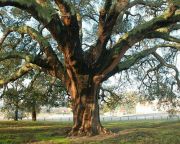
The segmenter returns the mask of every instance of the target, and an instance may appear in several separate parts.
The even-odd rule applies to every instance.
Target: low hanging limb
[[[8,83],[12,81],[14,81],[26,74],[30,71],[34,69],[39,69],[39,67],[35,65],[30,63],[27,63],[20,67],[14,74],[13,74],[9,77],[5,79],[0,79],[0,87],[2,87],[2,86],[7,84]]]
[[[56,74],[61,78],[65,77],[64,76],[64,67],[62,63],[60,62],[48,41],[37,31],[31,27],[27,26],[21,26],[17,27],[18,26],[14,27],[10,27],[9,30],[8,28],[4,35],[2,39],[1,40],[1,46],[2,44],[7,36],[8,36],[8,34],[14,31],[19,33],[22,34],[27,34],[31,36],[31,38],[38,42],[43,51],[46,55],[46,60],[49,66],[51,66],[51,70],[49,71],[55,71],[54,72],[50,72],[51,74],[56,75]],[[55,72],[56,71],[58,71],[58,73]],[[43,61],[45,61],[44,59]]]

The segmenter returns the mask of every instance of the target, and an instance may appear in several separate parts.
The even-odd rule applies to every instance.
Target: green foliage
[[[3,101],[4,102],[1,111],[5,113],[5,117],[9,119],[13,119],[16,120],[21,119],[25,117],[25,113],[24,113],[25,111],[23,105],[23,100],[24,94],[23,96],[22,90],[23,88],[19,86],[21,82],[21,81],[18,80],[18,81],[13,84],[15,85],[11,85],[10,88],[8,87],[5,89],[2,95]]]
[[[106,91],[106,95],[105,102],[102,102],[102,105],[101,110],[104,112],[106,112],[118,109],[118,111],[123,109],[126,113],[131,114],[129,113],[134,113],[135,111],[135,107],[137,103],[138,103],[140,99],[139,98],[139,94],[138,94],[135,92],[126,92],[119,94],[117,94],[118,92],[119,91],[113,92],[113,90],[108,89],[110,90]],[[109,95],[108,93],[109,91]]]
[[[169,115],[169,117],[173,117],[178,115],[180,112],[180,110],[172,109],[172,108],[167,111]]]
[[[60,81],[53,78],[42,73],[34,76],[37,76],[29,83],[28,84],[26,77],[23,77],[18,80],[8,87],[3,91],[2,98],[4,102],[4,105],[2,109],[3,112],[6,113],[7,118],[14,118],[15,111],[18,110],[19,112],[19,116],[20,114],[24,117],[25,116],[24,113],[31,113],[35,109],[36,113],[40,112],[41,107],[44,106],[49,107],[47,108],[62,106],[67,106],[67,100],[68,100],[66,91],[64,87],[62,86]],[[28,78],[32,76],[30,75],[29,74]],[[35,72],[30,73],[33,75],[34,73]]]
[[[31,111],[33,106],[35,106],[37,110],[41,110],[40,109],[41,106],[45,106],[49,108],[54,107],[63,106],[67,105],[67,94],[65,88],[62,86],[60,81],[53,78],[44,74],[45,73],[41,73],[38,77],[34,79],[24,91],[25,98],[24,99],[24,106],[26,109],[26,110],[30,112]]]

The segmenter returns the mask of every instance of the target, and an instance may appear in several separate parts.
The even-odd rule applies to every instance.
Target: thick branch
[[[159,48],[163,48],[168,47],[176,49],[180,50],[178,49],[180,49],[180,45],[178,44],[161,44],[163,45],[158,45],[153,48],[144,50],[127,58],[127,59],[122,62],[121,62],[109,73],[108,73],[103,80],[107,80],[107,79],[115,74],[123,71],[128,69],[138,62],[139,61],[144,58],[151,54],[152,54]]]
[[[6,79],[0,79],[0,87],[12,81],[14,81],[21,77],[33,69],[37,69],[37,66],[30,63],[28,63],[22,66],[22,67],[9,77]]]
[[[171,48],[176,49],[179,51],[180,51],[180,44],[178,43],[173,43],[171,44],[165,44],[161,46],[163,47],[167,47]]]
[[[177,11],[175,15],[171,17],[168,16],[168,13],[164,13],[164,14],[145,23],[141,25],[140,25],[129,32],[127,33],[119,39],[118,43],[113,47],[114,54],[117,54],[121,52],[123,48],[122,47],[126,44],[127,46],[131,46],[137,42],[147,37],[146,36],[146,35],[151,33],[157,29],[159,28],[173,24],[179,21],[180,21],[180,11]]]
[[[56,39],[59,44],[62,44],[63,37],[62,36],[63,31],[63,27],[60,19],[58,14],[53,7],[49,0],[33,0],[29,1],[17,0],[0,0],[0,7],[5,6],[13,6],[19,8],[28,12],[32,14],[34,18],[35,18],[39,21],[42,22],[51,33],[55,39]]]
[[[180,24],[173,24],[173,25],[165,27],[160,28],[156,30],[156,32],[160,32],[169,33],[175,30],[179,30],[180,28]]]
[[[55,10],[50,3],[49,0],[42,0],[44,1],[36,0],[27,1],[23,0],[0,0],[0,6],[14,6],[27,11],[30,13],[36,18],[42,22],[47,24],[51,21],[53,13],[54,14],[55,14]]]
[[[46,60],[48,64],[51,67],[47,70],[49,71],[51,75],[55,76],[59,75],[57,76],[61,79],[65,78],[64,77],[64,68],[63,64],[59,61],[56,55],[52,49],[50,44],[49,43],[39,32],[32,28],[28,26],[23,26],[19,27],[13,27],[9,28],[8,32],[16,31],[17,32],[22,34],[26,34],[25,33],[30,35],[32,39],[36,40],[40,45],[42,49],[46,55]]]
[[[63,0],[55,0],[55,2],[57,5],[63,17],[64,16],[70,16],[66,14],[71,14],[71,9],[68,3]]]
[[[120,72],[124,70],[127,70],[128,69],[140,60],[153,53],[158,47],[153,47],[155,48],[145,50],[136,54],[133,55],[128,58],[122,62],[119,63],[113,70],[114,71],[112,71],[105,76],[104,80],[108,79],[110,77],[115,74]]]
[[[110,12],[109,11],[112,5],[112,0],[105,0],[104,9],[106,12]]]
[[[174,37],[169,35],[168,33],[162,32],[152,32],[150,35],[149,33],[147,37],[150,38],[161,38],[167,41],[176,42],[176,43],[180,43],[180,39]]]
[[[171,16],[168,12],[170,11],[167,11],[162,15],[153,19],[152,20],[141,25],[140,25],[129,32],[127,33],[119,39],[118,43],[115,45],[114,46],[112,50],[111,59],[109,56],[109,60],[107,59],[110,62],[107,62],[108,66],[103,70],[102,75],[105,75],[112,71],[117,65],[121,59],[124,55],[127,50],[136,43],[147,37],[147,35],[159,28],[168,26],[177,22],[180,21],[180,11],[177,10],[176,13],[172,13],[172,15]]]
[[[99,24],[98,31],[99,37],[103,32],[106,21],[107,16],[109,13],[110,9],[112,5],[112,0],[106,0],[104,6],[104,8],[100,10],[99,19]]]
[[[100,12],[99,18],[98,35],[98,39],[95,47],[92,47],[92,49],[90,49],[91,56],[93,59],[92,61],[95,66],[96,64],[96,63],[106,49],[106,47],[108,40],[109,40],[112,33],[112,31],[116,23],[118,17],[121,12],[122,14],[124,10],[128,4],[128,0],[117,0],[115,4],[112,7],[111,4],[112,2],[110,1],[105,3],[104,10],[103,8]],[[110,8],[111,5],[111,10]]]
[[[79,29],[77,17],[75,11],[73,7],[65,1],[63,0],[55,0],[56,5],[58,6],[59,10],[61,13],[61,19],[66,27],[68,27],[72,25],[73,25],[74,29],[78,29],[77,30]],[[79,36],[79,32],[78,30],[78,35],[75,36]]]
[[[65,1],[63,0],[55,0],[55,1],[61,13],[61,19],[64,25],[63,41],[62,45],[57,48],[61,49],[63,51],[65,58],[66,65],[71,65],[79,68],[77,71],[85,73],[84,72],[82,69],[82,67],[86,67],[84,62],[82,46],[81,44],[82,40],[82,29],[81,31],[82,26],[80,13],[78,14],[75,13],[74,7]]]
[[[0,62],[8,59],[22,59],[26,61],[27,63],[31,63],[36,65],[42,68],[42,69],[46,69],[46,70],[51,68],[51,66],[49,65],[47,60],[41,58],[39,55],[35,56],[31,55],[27,53],[23,52],[11,51],[13,52],[8,52],[0,53]]]
[[[147,36],[147,38],[161,38],[167,41],[176,42],[176,43],[180,43],[180,39],[177,38],[170,35],[171,32],[175,30],[179,30],[180,28],[180,24],[173,24],[173,25],[165,27],[160,28],[151,33],[150,32]]]
[[[13,59],[14,58],[19,59],[23,59],[27,62],[32,62],[33,60],[33,56],[26,54],[28,53],[21,52],[17,52],[13,51],[13,52],[0,53],[0,62],[8,59]]]

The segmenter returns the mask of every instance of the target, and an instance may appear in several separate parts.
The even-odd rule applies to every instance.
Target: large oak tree
[[[13,6],[27,12],[39,22],[42,26],[42,30],[38,30],[32,27],[24,25],[16,25],[3,29],[3,36],[0,41],[1,49],[0,61],[4,61],[8,59],[24,59],[25,61],[21,63],[16,72],[10,76],[0,79],[0,86],[6,85],[8,82],[13,81],[26,74],[34,69],[40,70],[47,74],[60,79],[65,86],[71,96],[73,107],[74,124],[72,128],[71,135],[93,135],[107,132],[100,123],[98,97],[101,83],[115,74],[128,69],[142,59],[152,54],[160,64],[166,66],[175,70],[177,83],[180,87],[179,78],[179,73],[176,67],[166,63],[161,56],[157,53],[157,49],[164,47],[180,50],[179,39],[172,36],[171,32],[180,29],[180,2],[177,0],[161,0],[157,1],[149,0],[106,0],[97,2],[93,0],[67,0],[69,1],[61,0],[0,0],[0,7]],[[3,44],[8,36],[11,32],[16,32],[22,35],[27,34],[37,43],[41,53],[29,53],[26,51],[13,49],[12,51],[4,51],[5,46]],[[161,39],[157,45],[148,45],[148,47],[142,47],[130,55],[125,56],[126,51],[133,49],[135,44],[148,39],[157,39]],[[43,29],[49,30],[50,35],[57,44],[57,47],[53,47],[47,36],[42,33]],[[89,33],[83,29],[87,28],[92,23],[96,23]],[[147,13],[151,13],[151,16],[139,22]],[[137,6],[142,11],[138,13],[134,12]],[[84,27],[82,27],[86,21],[90,22]],[[131,28],[127,28],[130,22],[132,24]],[[97,7],[101,7],[97,15]],[[123,26],[127,29],[124,32]],[[131,19],[135,20],[133,21],[127,21]],[[87,43],[90,38],[91,42]],[[1,15],[3,20],[3,15]]]

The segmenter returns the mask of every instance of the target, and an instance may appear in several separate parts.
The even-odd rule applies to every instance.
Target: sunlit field
[[[113,132],[112,134],[103,136],[85,137],[68,137],[68,133],[71,128],[72,124],[67,122],[39,122],[21,121],[17,122],[11,121],[0,121],[0,144],[22,144],[26,143],[41,144],[81,144],[79,143],[88,144],[145,144],[180,144],[180,121],[151,121],[145,120],[147,121],[131,121],[111,122],[107,122],[102,124]]]

